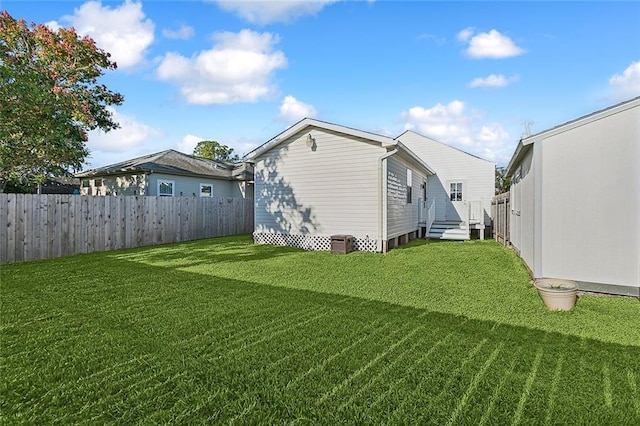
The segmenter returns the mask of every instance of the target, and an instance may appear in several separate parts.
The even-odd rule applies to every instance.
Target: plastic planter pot
[[[534,284],[545,305],[549,310],[558,311],[567,311],[572,309],[575,305],[577,298],[577,285],[574,281],[559,279],[537,279]]]

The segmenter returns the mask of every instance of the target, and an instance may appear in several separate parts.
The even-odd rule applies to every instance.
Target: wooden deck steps
[[[427,238],[432,239],[455,240],[470,240],[470,232],[469,227],[466,222],[442,221],[435,221],[432,225],[427,234]]]

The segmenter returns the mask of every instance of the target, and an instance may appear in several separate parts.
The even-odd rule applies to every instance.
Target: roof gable
[[[332,132],[342,134],[347,136],[377,143],[383,148],[382,155],[386,152],[389,155],[397,154],[406,160],[421,168],[428,174],[434,174],[433,170],[417,155],[399,141],[390,137],[318,120],[309,118],[305,118],[249,153],[245,157],[250,160],[254,160],[276,147],[298,133],[312,128],[319,129],[323,129]],[[389,154],[390,151],[394,151],[393,153]]]
[[[471,154],[458,148],[439,141],[411,130],[407,130],[395,138],[395,140],[401,141],[402,137],[406,135],[411,135],[416,136],[422,139],[430,141],[432,143],[437,144],[443,147],[465,155],[478,160],[492,164],[496,164],[493,162],[485,159],[473,154]]]
[[[245,157],[250,160],[254,160],[258,157],[276,147],[295,134],[308,128],[316,128],[323,129],[354,137],[368,140],[380,143],[382,147],[386,148],[397,145],[392,138],[331,123],[309,118],[304,119],[293,125],[247,154]]]

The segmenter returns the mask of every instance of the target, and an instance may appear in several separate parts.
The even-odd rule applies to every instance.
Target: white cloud
[[[467,28],[457,33],[457,39],[463,42],[468,42],[469,45],[465,52],[467,56],[477,59],[488,58],[498,59],[517,56],[525,53],[525,50],[519,47],[508,37],[493,29],[487,33],[479,33],[474,35],[474,28]]]
[[[434,43],[438,46],[442,46],[442,45],[446,44],[446,39],[443,37],[437,36],[432,34],[424,33],[425,34],[420,34],[417,38],[418,41],[426,40]]]
[[[142,9],[142,3],[136,3],[130,0],[126,0],[121,6],[113,8],[109,6],[103,7],[100,1],[89,1],[74,10],[74,14],[63,16],[60,20],[74,27],[79,34],[89,36],[95,40],[97,46],[111,54],[112,58],[117,64],[119,68],[126,68],[134,66],[143,61],[145,52],[149,45],[153,42],[155,25],[150,19],[145,19],[145,15]],[[53,21],[46,24],[51,28],[58,26],[57,22]]]
[[[312,118],[316,116],[317,112],[314,106],[300,101],[290,95],[285,97],[280,107],[280,113],[277,117],[278,120],[289,123],[294,123],[306,117]]]
[[[265,142],[262,139],[253,137],[251,138],[244,137],[233,141],[230,141],[228,145],[234,148],[235,152],[241,157],[246,154],[253,150]]]
[[[43,24],[50,29],[50,30],[55,32],[62,27],[57,21],[50,21]]]
[[[456,33],[456,37],[459,41],[466,42],[473,36],[475,29],[472,27],[468,27]]]
[[[270,33],[260,33],[245,29],[238,33],[226,32],[216,33],[213,37],[215,44],[212,49],[201,51],[190,59],[172,51],[162,57],[156,73],[161,80],[172,81],[178,85],[180,94],[189,104],[223,104],[245,102],[254,102],[271,95],[277,90],[270,80],[273,73],[278,69],[286,67],[287,61],[283,52],[274,50],[274,46],[279,42],[278,36]]]
[[[630,66],[625,69],[622,74],[614,74],[609,80],[609,84],[613,92],[613,97],[617,100],[626,100],[640,95],[640,62],[633,62]]]
[[[205,138],[189,134],[183,137],[181,141],[176,144],[176,149],[179,151],[190,155],[193,154],[193,151],[198,143],[199,142],[205,140]]]
[[[475,111],[467,112],[467,108],[464,102],[455,99],[447,105],[437,104],[430,108],[416,106],[401,114],[401,120],[406,130],[413,130],[421,134],[485,159],[499,163],[507,163],[511,154],[510,147],[504,146],[509,140],[509,133],[499,123],[482,123],[480,114]]]
[[[186,40],[191,38],[195,33],[193,27],[182,24],[179,28],[174,30],[170,29],[162,29],[162,33],[165,38],[172,39]]]
[[[519,81],[519,75],[514,75],[510,77],[506,77],[501,74],[492,74],[484,78],[479,77],[474,79],[469,83],[469,87],[474,88],[494,88],[505,87],[513,82]]]
[[[121,113],[110,107],[106,107],[112,112],[114,121],[118,122],[121,127],[106,133],[100,130],[96,130],[89,132],[88,147],[91,151],[110,152],[118,152],[132,150],[139,146],[149,139],[162,136],[162,132],[136,120],[134,116]]]
[[[303,16],[316,14],[327,5],[332,3],[336,0],[278,0],[280,1],[266,0],[240,1],[233,0],[222,0],[216,2],[221,9],[232,12],[251,23],[263,25],[278,22],[290,23]]]

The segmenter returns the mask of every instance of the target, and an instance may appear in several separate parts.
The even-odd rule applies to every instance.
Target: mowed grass
[[[337,423],[534,424],[640,424],[640,302],[630,298],[581,296],[575,311],[557,314],[545,310],[517,256],[494,242],[432,243],[418,241],[384,255],[358,252],[343,256],[280,247],[255,245],[245,236],[1,266],[0,356],[0,420],[2,424],[95,423],[249,424],[274,423],[333,424]]]

